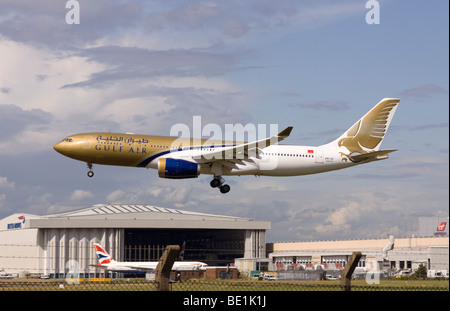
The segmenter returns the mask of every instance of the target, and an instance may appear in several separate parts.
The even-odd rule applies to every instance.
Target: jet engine
[[[161,158],[158,162],[158,173],[159,177],[164,178],[176,179],[189,178],[197,178],[200,173],[200,168],[198,164],[189,161],[169,158]]]

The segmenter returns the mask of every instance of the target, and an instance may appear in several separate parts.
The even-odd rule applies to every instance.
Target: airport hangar
[[[432,217],[418,217],[418,235],[396,237],[392,235],[384,238],[324,241],[312,241],[269,243],[266,246],[270,261],[269,270],[291,270],[312,269],[320,264],[326,271],[343,269],[354,251],[360,251],[362,255],[354,274],[377,270],[386,272],[388,274],[403,270],[415,271],[421,263],[429,270],[449,271],[449,238],[448,217],[440,216]]]
[[[167,245],[185,245],[184,261],[192,260],[204,262],[211,266],[224,266],[235,262],[241,272],[247,273],[256,268],[256,263],[261,264],[261,258],[266,258],[266,230],[270,229],[270,222],[256,221],[246,218],[217,215],[144,205],[116,204],[98,204],[89,208],[58,214],[42,216],[27,214],[14,214],[0,220],[0,269],[8,273],[48,275],[53,278],[64,278],[66,274],[74,269],[80,273],[80,277],[97,277],[104,271],[90,265],[98,264],[97,257],[93,247],[94,243],[101,243],[116,261],[157,261]]]

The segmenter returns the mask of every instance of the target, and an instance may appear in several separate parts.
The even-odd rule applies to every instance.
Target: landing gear
[[[219,177],[215,177],[210,183],[210,185],[213,189],[214,188],[221,186],[221,185],[224,181],[223,179]]]
[[[89,163],[87,163],[89,170],[87,174],[87,176],[91,178],[92,177],[94,176],[94,172],[92,170],[92,163],[87,162]]]
[[[220,186],[220,192],[223,194],[228,193],[230,190],[230,186],[227,184],[223,184],[225,185]]]
[[[210,186],[213,188],[215,188],[219,187],[220,191],[220,192],[224,194],[229,192],[230,191],[230,187],[228,184],[224,184],[225,180],[220,176],[215,176],[213,180],[210,182]]]

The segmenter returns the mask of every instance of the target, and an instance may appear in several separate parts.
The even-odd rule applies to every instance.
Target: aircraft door
[[[93,137],[91,136],[84,136],[83,149],[91,149],[92,141]]]
[[[324,159],[323,152],[319,150],[316,150],[315,153],[315,163],[323,163],[324,161]]]

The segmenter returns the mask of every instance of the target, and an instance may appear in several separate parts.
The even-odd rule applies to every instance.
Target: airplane
[[[124,273],[145,273],[155,271],[159,261],[147,262],[121,262],[115,261],[103,247],[99,243],[94,243],[94,249],[97,255],[99,263],[98,265],[91,265],[91,266],[110,271]],[[191,270],[199,270],[204,269],[207,265],[206,263],[194,261],[175,261],[171,269],[177,271],[184,270],[182,271]]]
[[[230,186],[224,183],[222,176],[250,175],[261,176],[295,176],[313,174],[337,170],[375,161],[387,159],[388,154],[398,149],[380,150],[380,146],[390,124],[400,100],[395,98],[384,98],[344,133],[332,142],[318,146],[298,146],[277,144],[289,136],[293,128],[289,126],[277,134],[268,138],[250,142],[221,141],[165,136],[153,136],[124,133],[96,132],[71,135],[54,145],[55,150],[65,156],[88,163],[88,177],[95,175],[92,170],[93,164],[153,168],[158,170],[158,176],[162,178],[178,179],[185,178],[196,178],[201,174],[209,174],[214,176],[209,186],[219,188],[221,193],[230,192]]]

